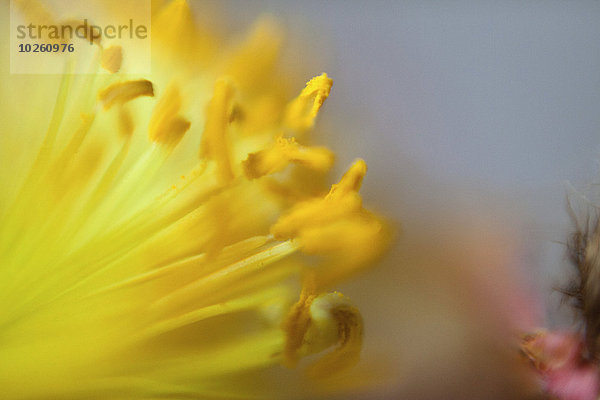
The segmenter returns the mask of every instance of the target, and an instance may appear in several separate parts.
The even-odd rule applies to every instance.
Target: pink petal
[[[556,396],[561,400],[597,400],[599,395],[600,382],[599,381],[599,372],[597,368],[590,365],[573,369],[569,368],[565,368],[550,372],[546,375],[547,391],[551,394]]]

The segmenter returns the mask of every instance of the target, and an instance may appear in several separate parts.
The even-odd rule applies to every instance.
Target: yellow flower
[[[363,207],[358,191],[367,166],[359,159],[331,189],[322,183],[334,160],[331,150],[310,144],[310,132],[333,83],[325,73],[310,80],[297,97],[287,95],[285,72],[278,70],[276,59],[281,40],[278,26],[271,20],[260,21],[242,44],[226,46],[194,24],[186,2],[175,0],[153,14],[154,74],[141,76],[122,75],[121,64],[128,54],[117,47],[103,47],[100,39],[95,67],[114,72],[108,75],[17,76],[2,72],[2,95],[15,101],[1,110],[4,134],[0,147],[6,167],[0,172],[5,191],[0,196],[0,385],[3,399],[37,399],[234,398],[276,393],[247,377],[268,367],[295,366],[302,357],[316,353],[307,369],[312,377],[320,380],[358,362],[363,329],[360,314],[347,298],[334,291],[336,283],[369,264],[383,251],[388,238],[383,220]]]

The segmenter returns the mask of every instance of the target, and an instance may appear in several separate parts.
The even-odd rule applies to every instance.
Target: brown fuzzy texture
[[[570,260],[576,269],[576,277],[564,288],[560,290],[572,299],[574,305],[583,318],[587,350],[591,359],[598,359],[598,352],[600,348],[600,217],[597,212],[592,217],[588,216],[584,227],[579,226],[573,212],[569,207],[570,214],[576,226],[576,230],[571,236],[568,244],[568,252]],[[592,224],[589,219],[593,219]]]

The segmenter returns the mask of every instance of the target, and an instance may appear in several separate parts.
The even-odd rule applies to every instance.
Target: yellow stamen
[[[295,238],[304,253],[326,256],[331,267],[321,268],[315,278],[317,288],[326,288],[335,282],[356,272],[380,255],[389,241],[389,233],[387,227],[379,217],[363,208],[361,199],[358,193],[367,168],[363,160],[358,160],[344,175],[338,183],[333,185],[329,193],[323,198],[312,199],[301,202],[294,206],[272,226],[271,233],[279,240]]]
[[[113,105],[119,104],[123,104],[138,97],[145,96],[153,97],[154,95],[153,86],[151,82],[147,80],[137,80],[135,81],[126,81],[113,84],[99,92],[99,98],[104,105],[104,109],[106,110],[110,109]]]
[[[211,295],[232,285],[233,282],[242,281],[257,272],[266,269],[267,266],[299,250],[297,246],[293,241],[287,241],[270,247],[255,254],[190,283],[162,298],[150,306],[159,314],[172,310],[180,310],[185,306],[196,301],[209,299]]]
[[[359,311],[341,294],[336,292],[323,295],[316,298],[310,306],[311,320],[311,325],[305,336],[305,342],[315,350],[328,348],[332,345],[331,339],[336,336],[338,347],[325,355],[309,368],[309,374],[314,377],[323,377],[353,366],[359,361],[363,335],[363,322]]]
[[[238,84],[243,88],[253,88],[259,85],[264,85],[266,80],[272,77],[273,69],[278,56],[282,40],[281,28],[271,18],[265,17],[255,23],[254,27],[246,39],[227,62],[226,74],[233,77]]]
[[[390,237],[388,228],[379,217],[364,210],[360,213],[343,218],[338,221],[328,224],[322,227],[315,226],[304,229],[297,238],[298,242],[302,247],[303,251],[308,254],[315,254],[327,257],[330,266],[321,268],[318,275],[318,288],[324,288],[329,287],[333,284],[352,275],[369,264],[378,257],[389,243]]]
[[[302,347],[304,343],[304,337],[309,328],[311,323],[310,306],[317,296],[314,284],[314,280],[311,275],[306,281],[299,299],[289,312],[287,317],[283,323],[282,327],[286,335],[286,342],[283,355],[283,363],[289,367],[295,367],[300,357],[299,351]]]
[[[284,362],[287,366],[294,367],[301,356],[318,353],[336,344],[337,348],[316,361],[309,369],[309,374],[315,377],[325,377],[352,366],[358,361],[362,343],[363,323],[359,312],[342,294],[338,293],[317,294],[314,284],[309,282],[303,290],[299,300],[290,311],[283,325],[286,336],[286,344],[284,350]]]
[[[367,166],[365,162],[359,159],[355,162],[343,176],[338,184],[332,185],[331,192],[325,197],[329,199],[339,199],[349,194],[358,192],[362,184],[362,181],[367,171]]]
[[[273,298],[284,298],[288,291],[280,287],[276,287],[272,289],[260,291],[255,294],[234,299],[230,301],[215,304],[200,308],[160,322],[155,325],[150,327],[140,335],[143,337],[150,337],[179,328],[210,318],[221,315],[257,307]]]
[[[360,187],[360,183],[366,171],[366,166],[363,160],[359,160],[354,164],[342,178],[338,184],[333,185],[329,193],[323,199],[312,199],[298,204],[291,209],[287,214],[283,215],[271,229],[271,233],[278,239],[285,239],[298,235],[302,230],[313,227],[321,227],[353,213],[359,212],[362,206],[362,201],[357,191]]]
[[[175,147],[183,137],[185,133],[190,127],[191,123],[187,120],[179,115],[182,104],[181,97],[178,89],[174,86],[170,86],[166,91],[154,109],[149,127],[149,137],[151,141],[165,145],[169,148]]]
[[[319,110],[329,95],[333,82],[328,76],[324,73],[321,75],[313,78],[307,83],[305,88],[301,92],[299,96],[289,103],[285,112],[284,123],[289,129],[302,133],[312,128]]]
[[[112,46],[107,48],[102,51],[101,60],[101,66],[105,69],[111,73],[115,73],[119,71],[121,67],[123,58],[122,48],[119,46]]]
[[[249,154],[247,159],[243,163],[244,172],[249,179],[254,179],[283,170],[290,162],[299,164],[318,171],[326,171],[330,169],[334,160],[334,154],[326,148],[322,147],[307,147],[299,145],[294,138],[289,139],[278,137],[275,143],[270,147],[255,153]]]
[[[214,39],[210,33],[203,30],[202,26],[194,22],[195,18],[187,0],[174,0],[169,2],[153,17],[152,24],[152,45],[162,52],[166,53],[169,57],[165,57],[165,61],[169,62],[181,69],[181,62],[197,67],[199,63],[203,63],[210,58],[216,47]],[[206,8],[207,4],[202,7]]]
[[[218,79],[215,85],[213,97],[208,106],[207,113],[207,117],[202,138],[202,144],[200,152],[200,156],[216,162],[220,181],[225,184],[230,181],[235,177],[231,166],[230,151],[227,135],[227,131],[229,123],[230,109],[234,92],[233,86],[230,81],[223,79]]]
[[[130,112],[124,105],[119,108],[118,121],[119,119],[119,131],[122,136],[127,138],[131,136],[135,128],[133,120]]]

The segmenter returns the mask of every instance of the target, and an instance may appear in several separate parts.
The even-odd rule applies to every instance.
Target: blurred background
[[[376,365],[393,378],[386,389],[374,394],[374,398],[522,398],[520,382],[524,375],[510,361],[505,339],[519,329],[575,327],[573,315],[554,288],[563,284],[568,267],[564,244],[573,228],[567,212],[567,196],[580,211],[600,200],[592,194],[598,177],[600,129],[600,1],[450,1],[341,1],[250,0],[217,2],[225,21],[219,28],[230,33],[242,33],[258,17],[267,12],[281,21],[288,32],[285,61],[305,72],[305,80],[325,70],[334,80],[333,90],[319,118],[315,138],[337,150],[339,173],[359,155],[368,162],[369,172],[362,191],[367,204],[394,220],[398,229],[396,245],[379,267],[341,288],[357,302],[365,316],[367,329],[363,369],[377,370]],[[196,13],[203,14],[201,3],[195,3]]]

